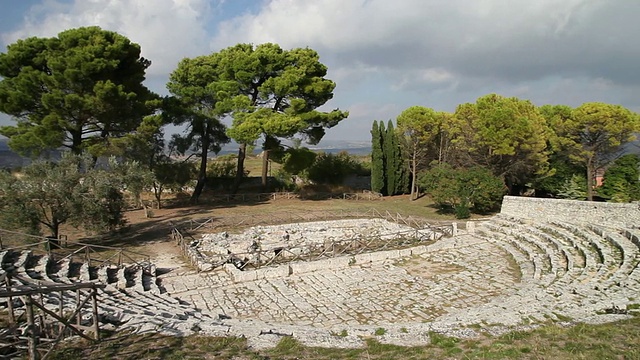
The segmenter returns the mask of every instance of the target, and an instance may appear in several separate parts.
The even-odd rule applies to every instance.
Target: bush
[[[599,195],[607,198],[614,202],[627,202],[636,200],[640,200],[640,183],[638,180],[640,176],[640,157],[634,154],[630,154],[621,157],[614,162],[605,172],[603,185],[598,191]]]
[[[207,168],[207,178],[235,178],[237,171],[237,167],[236,163],[232,160],[227,158],[228,159],[212,161],[208,163]]]
[[[477,213],[487,213],[498,208],[507,190],[501,179],[493,175],[488,169],[479,167],[455,169],[448,164],[440,164],[420,174],[418,184],[422,190],[431,195],[432,199],[441,209],[449,211],[453,209],[458,218],[469,218],[471,209]]]
[[[307,176],[308,180],[321,184],[340,184],[350,175],[355,175],[368,172],[365,167],[354,157],[345,152],[341,152],[337,154],[325,153],[318,154],[312,166],[307,171]]]
[[[566,180],[560,190],[558,194],[559,198],[574,200],[585,200],[587,197],[587,181],[584,175],[580,174],[575,174],[571,176],[571,178]]]
[[[469,218],[471,214],[468,204],[464,203],[459,203],[455,208],[455,215],[457,219],[467,219]]]

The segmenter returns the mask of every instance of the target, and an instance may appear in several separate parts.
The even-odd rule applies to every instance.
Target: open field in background
[[[332,359],[612,359],[640,359],[640,317],[605,325],[579,325],[565,329],[551,323],[531,332],[515,332],[497,337],[487,335],[478,339],[462,340],[431,333],[432,344],[425,346],[407,348],[381,344],[372,335],[364,349],[331,349],[306,347],[287,337],[283,337],[275,349],[256,351],[248,348],[245,339],[233,338],[215,338],[199,336],[171,337],[155,334],[104,334],[111,337],[96,345],[78,340],[66,342],[54,355],[53,359],[85,358],[90,359]],[[127,230],[109,237],[93,238],[71,229],[65,229],[70,240],[79,240],[113,246],[122,246],[134,251],[148,254],[152,257],[169,253],[178,256],[179,250],[168,236],[172,223],[220,217],[249,216],[266,218],[289,213],[319,211],[366,211],[372,209],[431,219],[435,221],[453,221],[453,216],[439,214],[427,196],[411,203],[406,195],[371,201],[327,200],[282,200],[247,203],[214,203],[154,210],[153,218],[145,218],[143,210],[130,211],[127,215],[129,226]]]
[[[248,176],[255,177],[260,177],[262,172],[262,164],[263,160],[261,156],[255,155],[247,156],[244,163],[245,171],[249,171]],[[235,164],[237,160],[237,154],[228,154],[226,155],[219,156],[215,159],[209,161],[220,161],[220,162],[228,160]],[[279,169],[280,169],[281,165],[273,161],[270,161],[270,166],[272,174]]]
[[[245,160],[245,170],[249,171],[248,176],[257,177],[261,176],[262,168],[262,157],[258,155],[254,155],[252,156],[247,156]],[[371,163],[371,155],[350,154],[352,157],[362,163]],[[227,159],[231,159],[234,163],[238,157],[234,154],[228,154],[226,155],[218,156],[214,161],[224,161]],[[272,174],[281,168],[281,164],[274,161],[270,161],[270,166]]]

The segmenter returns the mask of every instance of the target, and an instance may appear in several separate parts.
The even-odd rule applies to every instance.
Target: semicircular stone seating
[[[98,291],[98,299],[99,321],[105,324],[134,328],[140,331],[160,331],[166,333],[179,335],[189,333],[191,327],[209,316],[186,302],[167,295],[156,283],[156,268],[151,264],[89,266],[87,262],[72,261],[68,258],[56,261],[45,254],[38,254],[30,250],[1,250],[0,255],[0,278],[9,275],[12,286],[36,286],[93,282],[104,285]],[[74,292],[43,294],[37,298],[44,305],[52,311],[58,311],[61,300],[65,309],[70,310],[75,309],[77,298]],[[18,311],[24,310],[24,301],[13,299],[14,308]],[[0,309],[8,306],[6,299],[0,299]],[[86,309],[90,309],[90,304],[85,304]]]
[[[543,322],[549,320],[563,321],[569,318],[586,321],[613,305],[622,308],[633,302],[637,303],[640,292],[640,229],[616,228],[595,224],[583,225],[560,221],[536,221],[501,214],[482,222],[469,234],[442,240],[425,247],[425,261],[429,261],[429,256],[442,256],[442,262],[454,262],[461,251],[467,251],[470,262],[482,262],[485,256],[506,254],[512,267],[520,270],[516,282],[509,282],[504,291],[473,306],[454,308],[428,324],[430,329],[446,329],[478,324],[520,325],[529,321]],[[40,252],[25,250],[0,250],[0,275],[9,274],[13,285],[66,284],[77,282],[95,282],[105,285],[99,292],[99,305],[100,321],[106,324],[115,324],[140,330],[182,335],[206,328],[206,333],[220,335],[241,335],[250,338],[268,338],[275,333],[301,333],[308,338],[323,339],[332,344],[337,340],[325,330],[311,330],[301,325],[273,328],[252,319],[231,319],[213,315],[218,309],[200,308],[168,295],[157,283],[155,267],[150,264],[114,266],[97,266],[68,259],[55,260]],[[54,293],[42,297],[43,305],[57,311],[61,301],[65,308],[74,309],[76,302],[75,294],[62,295]],[[481,274],[486,268],[478,267],[476,282],[500,280]],[[181,277],[168,288],[174,294],[179,293],[178,285],[186,280]],[[422,329],[424,324],[415,324],[407,329]],[[206,293],[197,293],[197,297],[204,298]],[[224,287],[229,284],[223,282],[217,285]],[[452,245],[458,252],[449,251]],[[16,308],[25,308],[17,302]],[[201,304],[191,298],[193,304]],[[502,254],[493,254],[497,249]],[[264,336],[262,329],[268,329]]]
[[[514,311],[523,316],[538,320],[570,318],[585,320],[612,306],[623,308],[637,299],[640,292],[640,241],[636,229],[620,229],[593,224],[583,225],[557,221],[546,222],[508,216],[500,214],[476,227],[475,236],[499,246],[509,254],[521,270],[523,287],[515,296],[520,298],[520,302],[502,298],[470,311],[478,313],[477,318],[483,318],[482,312],[489,314],[500,303],[516,304]],[[490,320],[485,315],[483,321]]]

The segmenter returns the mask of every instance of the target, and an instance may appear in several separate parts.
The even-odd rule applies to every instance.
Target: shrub
[[[434,201],[441,209],[449,211],[453,209],[458,218],[469,218],[471,209],[477,213],[485,213],[495,210],[499,205],[503,196],[506,192],[506,188],[501,179],[493,175],[488,169],[480,167],[454,169],[448,164],[440,164],[422,173],[419,178],[418,183],[422,190],[430,194]]]
[[[237,168],[236,164],[233,160],[226,158],[227,159],[213,161],[208,163],[207,170],[207,177],[212,178],[235,178],[237,172]]]
[[[325,153],[318,154],[312,166],[308,169],[307,174],[308,179],[314,182],[322,184],[341,184],[349,175],[362,173],[367,171],[365,167],[355,158],[350,155],[346,152],[341,152],[337,154]]]
[[[598,193],[614,202],[627,202],[636,200],[640,200],[640,184],[639,180],[640,174],[640,157],[634,154],[630,154],[621,157],[614,162],[605,172],[603,185],[598,191]]]
[[[585,200],[587,197],[587,181],[584,175],[580,174],[575,174],[571,176],[571,178],[566,180],[560,190],[558,194],[559,197],[564,199],[579,200]]]

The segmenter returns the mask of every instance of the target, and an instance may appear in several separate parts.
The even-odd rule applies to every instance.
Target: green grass
[[[377,336],[381,336],[385,334],[386,334],[386,329],[382,328],[377,328],[374,333]]]
[[[56,350],[51,359],[87,358],[91,359],[232,359],[367,359],[553,359],[640,359],[640,347],[636,346],[640,339],[640,316],[609,324],[595,325],[580,324],[566,328],[551,324],[532,331],[517,331],[495,337],[486,336],[476,339],[458,339],[435,333],[429,333],[431,344],[424,346],[404,347],[379,343],[373,338],[365,339],[365,347],[357,349],[335,349],[304,346],[294,338],[284,336],[274,349],[257,351],[247,348],[246,339],[197,336],[173,337],[155,334],[138,335],[130,334],[96,344],[80,340],[65,343],[64,347]]]

